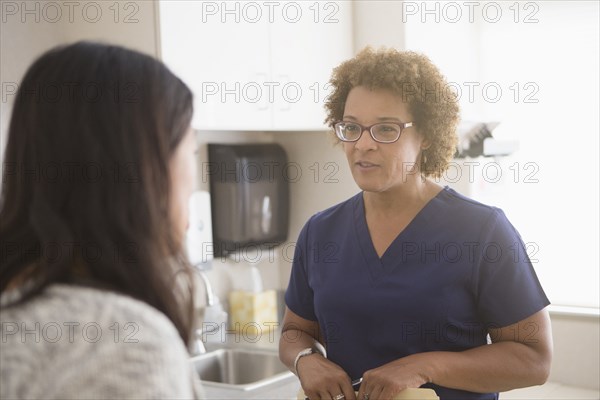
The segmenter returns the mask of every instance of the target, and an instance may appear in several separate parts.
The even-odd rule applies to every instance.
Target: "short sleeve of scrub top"
[[[500,209],[471,200],[446,187],[424,207],[398,236],[380,258],[375,251],[366,224],[362,193],[313,216],[302,229],[297,242],[289,285],[285,297],[288,308],[302,318],[318,322],[325,341],[328,358],[343,368],[353,380],[366,371],[411,354],[429,351],[461,351],[488,344],[488,329],[507,326],[530,316],[547,306],[549,302],[538,280],[521,237]],[[498,399],[498,393],[474,393],[427,384],[443,399]]]

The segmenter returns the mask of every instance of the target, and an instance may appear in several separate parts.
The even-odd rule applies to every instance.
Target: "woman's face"
[[[402,130],[399,140],[393,143],[377,143],[366,129],[357,142],[344,142],[343,146],[355,181],[362,190],[373,192],[385,192],[420,178],[418,167],[422,148],[428,147],[414,126]],[[371,90],[362,86],[357,86],[350,91],[347,97],[344,112],[343,120],[356,122],[364,126],[368,126],[381,122],[391,122],[402,123],[413,122],[406,103],[398,96],[390,91],[383,89]]]
[[[175,151],[170,162],[170,176],[172,188],[170,203],[171,207],[172,224],[175,230],[174,233],[178,243],[183,243],[189,222],[188,209],[189,199],[196,186],[197,172],[196,155],[197,145],[193,130],[190,128],[181,141]]]

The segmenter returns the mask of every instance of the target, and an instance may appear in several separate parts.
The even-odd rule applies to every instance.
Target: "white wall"
[[[70,7],[67,2],[46,2],[36,1],[28,2],[6,1],[0,2],[1,19],[0,32],[0,72],[1,92],[0,115],[0,163],[2,163],[6,141],[6,135],[10,113],[14,99],[14,89],[20,82],[23,75],[30,64],[45,51],[55,46],[80,40],[97,40],[126,46],[154,56],[158,55],[156,4],[152,1],[139,0],[118,3],[105,1],[77,1]]]
[[[65,41],[70,42],[81,40],[94,40],[117,44],[155,56],[159,56],[159,33],[157,21],[157,5],[154,1],[140,0],[115,3],[117,2],[99,1],[93,2],[87,1],[82,3],[82,8],[88,3],[94,3],[100,6],[100,15],[97,22],[90,18],[74,18],[74,23],[64,24],[65,36]],[[93,15],[95,11],[89,11],[88,14]],[[95,10],[91,6],[89,10]]]
[[[400,18],[402,14],[402,1],[376,0],[360,0],[353,2],[353,34],[354,48],[356,52],[368,45],[378,48],[382,46],[395,48],[401,50],[405,48],[405,30]]]
[[[27,67],[35,58],[38,54],[62,41],[64,36],[60,25],[48,23],[22,23],[20,16],[10,17],[4,15],[4,4],[0,4],[2,8],[2,20],[0,24],[0,90],[1,94],[0,111],[0,162],[3,166],[3,156],[6,143],[6,134],[9,122],[9,118],[18,85]]]

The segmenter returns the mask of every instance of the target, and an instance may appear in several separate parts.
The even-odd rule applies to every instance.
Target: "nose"
[[[371,133],[368,128],[364,128],[359,139],[359,140],[354,143],[355,147],[355,149],[363,151],[375,149],[377,146],[377,142],[372,138]]]

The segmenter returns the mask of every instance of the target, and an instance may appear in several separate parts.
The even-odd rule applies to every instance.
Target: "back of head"
[[[166,314],[172,320],[186,341],[190,321],[181,299],[190,298],[173,287],[174,279],[180,271],[189,277],[189,269],[183,260],[181,246],[172,229],[169,214],[169,160],[188,129],[192,114],[192,95],[188,88],[160,62],[149,56],[120,47],[87,42],[80,42],[50,50],[34,62],[24,76],[16,98],[9,128],[0,203],[0,236],[3,242],[0,257],[0,293],[24,280],[28,282],[25,300],[53,282],[86,283],[107,287],[145,301]]]

